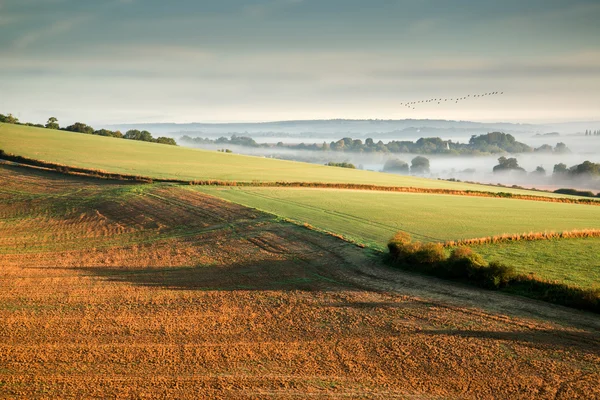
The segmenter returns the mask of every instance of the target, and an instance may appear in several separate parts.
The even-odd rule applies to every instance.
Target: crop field
[[[595,316],[529,300],[460,286],[383,268],[369,252],[335,238],[282,221],[273,216],[179,186],[162,184],[138,185],[71,177],[0,165],[0,398],[194,398],[205,397],[262,398],[503,398],[560,399],[600,397],[600,324]]]
[[[155,178],[169,178],[189,180],[259,181],[263,182],[288,181],[367,184],[371,185],[464,190],[472,190],[558,197],[573,197],[550,193],[444,181],[358,170],[240,155],[127,140],[23,126],[4,124],[0,127],[0,148],[6,152],[35,159],[67,165],[101,170],[116,173],[139,175]]]
[[[533,273],[542,278],[565,283],[575,286],[586,288],[600,288],[600,238],[581,238],[577,239],[561,239],[534,241],[520,241],[477,246],[471,247],[488,260],[500,260],[517,268],[518,272],[527,274]]]
[[[409,193],[392,193],[388,192],[293,188],[238,188],[198,187],[193,190],[214,195],[233,202],[265,211],[293,220],[310,224],[320,229],[338,234],[377,249],[383,249],[391,237],[400,230],[410,233],[416,240],[436,242],[513,233],[600,228],[600,207],[595,206],[541,202],[523,200]]]

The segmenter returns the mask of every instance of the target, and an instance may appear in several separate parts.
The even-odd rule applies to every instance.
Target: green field
[[[520,273],[528,274],[533,272],[540,277],[586,288],[600,288],[600,238],[586,238],[584,239],[572,239],[510,242],[490,245],[473,246],[473,249],[482,255],[488,260],[500,260],[507,264],[515,266]]]
[[[91,135],[8,124],[2,124],[0,128],[0,148],[6,152],[31,158],[73,166],[96,169],[117,173],[140,175],[156,178],[171,178],[187,180],[261,181],[265,182],[288,181],[367,184],[387,186],[397,186],[462,190],[474,190],[560,197],[570,197],[548,193],[444,181],[359,170],[324,166],[320,165],[209,151]]]
[[[238,187],[199,187],[188,188],[209,194],[338,234],[374,249],[383,250],[391,236],[400,230],[410,233],[415,240],[434,242],[515,233],[600,228],[600,207],[593,206],[483,197],[327,189]],[[221,180],[257,182],[292,181],[366,184],[464,190],[504,191],[520,194],[568,197],[553,194],[410,177],[224,153],[29,127],[4,124],[0,126],[0,149],[10,153],[51,162],[121,173],[148,176],[155,178],[174,178],[188,180]],[[589,287],[600,280],[598,268],[595,262],[599,240],[584,240],[523,242],[504,245],[482,246],[477,249],[488,259],[498,259],[516,266],[521,273],[535,272],[542,277]],[[136,186],[115,189],[113,201],[134,191],[146,190]],[[55,210],[74,205],[57,203],[50,205],[49,218]],[[81,201],[91,201],[91,194]],[[127,240],[127,232],[119,240]]]
[[[322,189],[274,188],[235,188],[195,187],[195,189],[247,206],[252,207],[301,222],[305,222],[324,230],[336,233],[374,248],[383,249],[392,235],[400,230],[408,232],[418,241],[441,241],[497,235],[505,233],[515,233],[593,228],[600,228],[600,207],[593,206],[495,198],[486,198],[462,196]]]

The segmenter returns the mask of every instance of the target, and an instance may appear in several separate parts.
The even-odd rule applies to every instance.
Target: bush
[[[446,253],[442,244],[438,243],[427,243],[417,246],[415,250],[410,258],[413,262],[422,266],[432,269],[436,268],[439,263],[446,261],[447,257]]]
[[[329,162],[324,165],[329,166],[345,168],[356,169],[356,167],[354,164],[346,162],[337,163],[335,162]]]
[[[516,271],[514,267],[510,266],[494,261],[486,267],[480,267],[475,269],[476,272],[472,278],[481,286],[494,289],[507,286],[516,275]]]
[[[404,269],[422,272],[439,277],[463,281],[478,286],[490,289],[501,289],[532,298],[581,309],[589,310],[600,313],[600,289],[584,289],[560,283],[542,280],[530,275],[517,274],[515,268],[496,261],[488,263],[477,253],[468,247],[459,247],[454,249],[448,258],[441,243],[428,243],[412,242],[410,235],[404,232],[398,232],[388,243],[391,258],[396,265]]]
[[[536,276],[518,275],[510,284],[507,288],[507,291],[550,302],[570,307],[582,309],[600,313],[600,289],[586,289],[575,287],[560,283],[543,280],[535,277]]]
[[[462,246],[464,247],[459,247],[453,250],[449,259],[449,261],[456,262],[467,262],[471,265],[484,266],[488,264],[485,261],[482,256],[472,250],[471,248]]]
[[[494,261],[488,265],[482,256],[467,247],[460,247],[454,250],[448,258],[442,243],[428,243],[412,242],[410,236],[404,232],[399,232],[392,238],[388,244],[392,258],[396,263],[404,268],[423,272],[440,277],[466,281],[476,285],[488,288],[498,288],[506,286],[516,275],[515,268]]]
[[[586,197],[600,197],[600,196],[596,196],[593,192],[589,191],[581,191],[574,189],[565,188],[561,188],[554,191],[554,193],[572,195]]]
[[[453,250],[445,266],[445,277],[454,279],[458,279],[468,277],[471,271],[475,269],[487,266],[487,264],[483,257],[468,247],[459,247]]]

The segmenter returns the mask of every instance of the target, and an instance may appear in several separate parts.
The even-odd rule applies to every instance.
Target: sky
[[[0,0],[0,113],[13,113],[23,121],[42,123],[54,115],[62,125],[78,121],[94,124],[157,122],[245,122],[310,119],[394,119],[417,118],[520,122],[546,122],[600,120],[600,0],[168,0]],[[459,97],[495,91],[505,94],[409,109],[400,104],[423,99]]]

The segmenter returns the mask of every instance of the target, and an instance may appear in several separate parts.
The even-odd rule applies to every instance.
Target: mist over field
[[[430,160],[430,173],[423,176],[444,179],[455,179],[485,183],[521,186],[552,190],[567,187],[583,190],[600,190],[600,183],[597,179],[552,177],[554,165],[562,163],[570,167],[586,161],[600,164],[600,136],[584,136],[585,127],[590,130],[600,126],[599,122],[559,124],[547,126],[524,124],[489,124],[464,121],[457,122],[443,121],[418,121],[419,126],[414,128],[415,121],[308,121],[261,124],[230,124],[205,126],[203,131],[184,131],[189,137],[205,137],[213,139],[235,135],[253,138],[258,144],[270,144],[270,147],[252,147],[227,144],[193,144],[179,140],[181,145],[214,150],[229,149],[235,153],[323,164],[330,162],[346,162],[354,164],[358,168],[382,172],[385,162],[391,159],[399,159],[409,164],[419,154],[399,153],[367,153],[328,151],[297,150],[286,147],[302,143],[320,145],[347,137],[364,140],[371,137],[375,142],[381,141],[386,144],[393,140],[415,141],[423,137],[438,137],[455,142],[467,143],[472,135],[481,135],[498,128],[512,134],[516,140],[535,148],[547,145],[555,147],[557,143],[564,143],[571,152],[561,154],[541,152],[522,153],[518,154],[458,155],[421,154]],[[493,173],[493,167],[498,164],[498,158],[503,156],[516,158],[520,167],[527,172]],[[539,166],[545,170],[545,174],[533,173]],[[265,128],[287,130],[277,132],[264,131]],[[173,136],[181,138],[181,133],[171,132]],[[383,130],[367,131],[376,127]],[[386,131],[390,127],[398,130]],[[303,133],[302,129],[312,129]],[[240,129],[232,132],[233,127]]]

